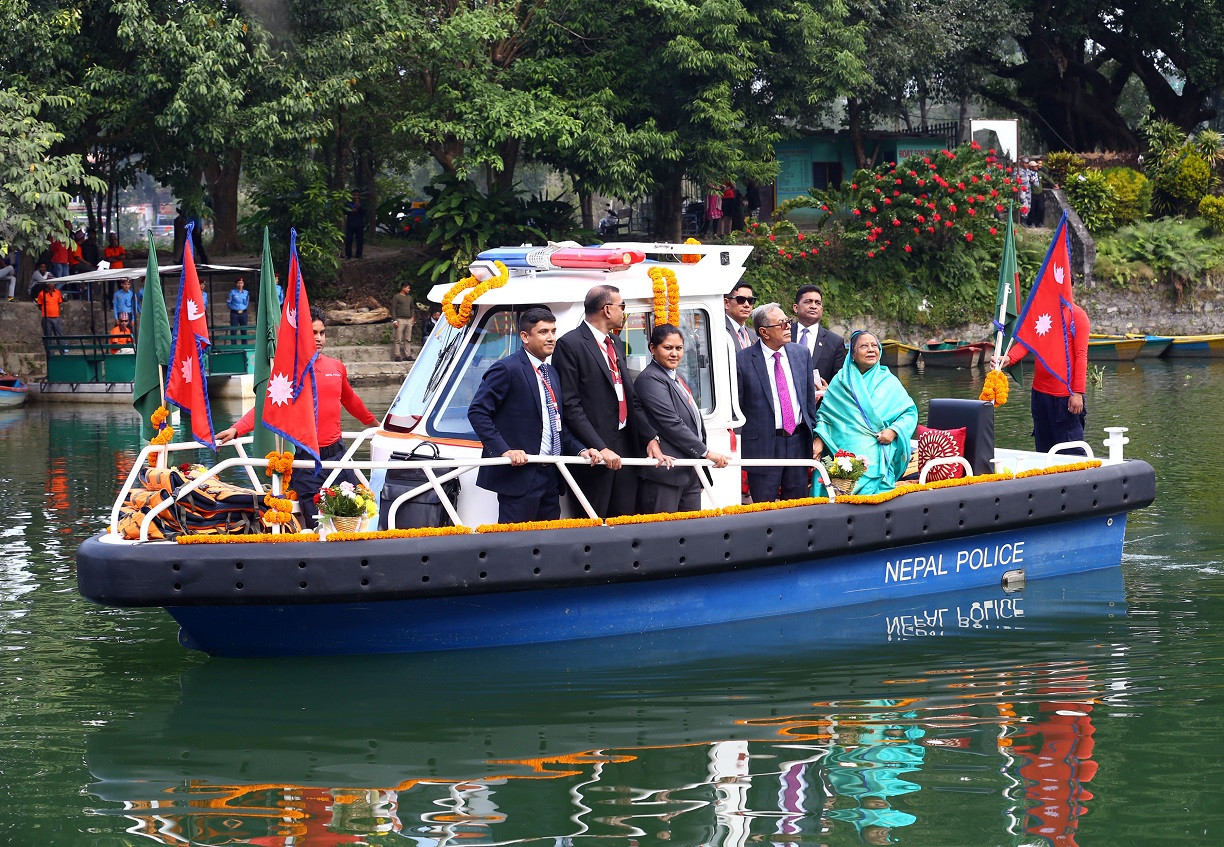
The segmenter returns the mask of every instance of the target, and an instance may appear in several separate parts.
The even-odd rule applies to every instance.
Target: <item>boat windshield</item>
[[[522,345],[516,328],[520,310],[513,307],[500,307],[487,312],[463,346],[462,357],[448,382],[447,394],[434,408],[428,423],[428,433],[433,436],[476,440],[467,417],[469,405],[485,374],[495,361],[517,353]],[[699,408],[704,412],[712,411],[714,404],[713,378],[711,355],[710,319],[705,309],[684,309],[681,314],[680,326],[685,338],[685,355],[679,373],[690,387]],[[654,324],[652,312],[642,309],[629,312],[621,337],[625,340],[629,376],[634,379],[649,362],[648,338]]]
[[[415,426],[424,414],[430,399],[436,396],[440,384],[462,346],[464,331],[451,326],[446,320],[441,319],[425,342],[409,374],[388,411],[386,422],[387,428],[405,430]]]

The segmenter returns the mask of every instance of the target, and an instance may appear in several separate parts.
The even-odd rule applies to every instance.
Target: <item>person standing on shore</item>
[[[345,214],[344,259],[350,259],[354,257],[354,246],[355,248],[355,257],[361,260],[363,251],[365,224],[365,209],[360,192],[355,190],[352,194],[352,198],[346,209]]]
[[[227,305],[230,311],[230,327],[236,327],[248,326],[249,318],[248,312],[250,300],[250,294],[245,289],[245,283],[243,277],[238,277],[235,282],[235,286],[227,295]],[[231,334],[231,342],[237,343],[238,338]]]
[[[44,339],[53,338],[62,338],[64,334],[61,316],[61,310],[64,299],[59,287],[53,280],[44,282],[36,298],[42,317],[42,326]]]
[[[415,306],[410,292],[411,284],[406,280],[402,285],[400,291],[394,296],[391,307],[392,325],[392,355],[395,362],[408,360],[414,321]]]

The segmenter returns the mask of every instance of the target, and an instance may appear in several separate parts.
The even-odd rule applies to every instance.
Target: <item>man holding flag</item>
[[[291,236],[289,287],[279,329],[261,420],[264,427],[282,436],[295,445],[295,459],[327,460],[340,458],[345,451],[341,425],[341,407],[368,427],[378,422],[351,387],[345,366],[339,360],[320,354],[326,342],[326,327],[323,313],[309,306],[296,255],[296,233]],[[290,485],[298,494],[304,525],[312,527],[317,511],[313,498],[330,472],[316,466],[314,470],[295,468]],[[253,407],[234,425],[216,435],[218,442],[224,444],[236,437],[247,435],[255,429],[256,411]],[[355,484],[359,481],[350,469],[337,476],[337,482],[346,480]]]
[[[1047,452],[1054,444],[1083,440],[1086,413],[1085,396],[1090,322],[1084,310],[1074,302],[1067,221],[1064,213],[1033,288],[1015,323],[1015,344],[1007,354],[997,355],[991,361],[995,367],[1011,367],[1032,351],[1036,364],[1032,385],[1031,409],[1034,425],[1033,433],[1037,452]]]

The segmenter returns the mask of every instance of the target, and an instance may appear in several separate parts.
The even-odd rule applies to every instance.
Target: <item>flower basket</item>
[[[850,494],[858,480],[867,471],[867,463],[865,458],[843,450],[839,450],[832,456],[826,456],[822,461],[830,478],[830,485],[839,495]]]
[[[840,477],[831,477],[830,482],[832,488],[840,495],[849,495],[857,481],[858,480]]]

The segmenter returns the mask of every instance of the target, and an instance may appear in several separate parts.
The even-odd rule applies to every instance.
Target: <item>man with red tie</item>
[[[724,296],[724,306],[727,330],[731,336],[736,350],[746,349],[756,343],[756,333],[747,323],[756,302],[754,289],[746,283],[740,283],[730,292]]]
[[[597,450],[602,458],[599,466],[575,468],[575,480],[598,515],[603,518],[636,513],[637,475],[632,468],[622,466],[621,458],[640,455],[638,445],[647,444],[647,453],[658,460],[662,457],[655,433],[649,423],[634,410],[632,379],[628,379],[624,343],[612,333],[625,326],[625,306],[619,289],[610,285],[597,285],[589,291],[584,302],[585,321],[556,341],[554,365],[561,378],[563,388],[562,414],[565,427],[582,444]]]

